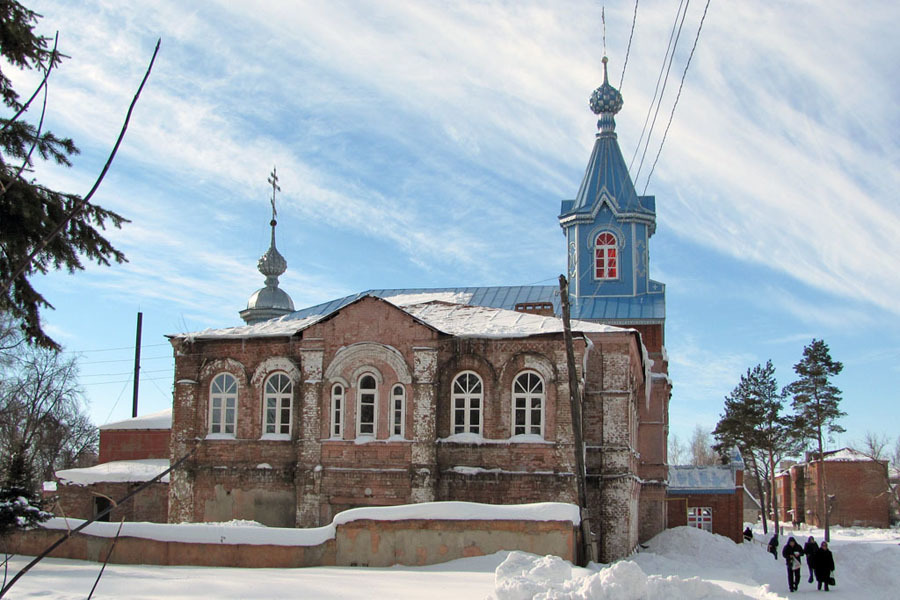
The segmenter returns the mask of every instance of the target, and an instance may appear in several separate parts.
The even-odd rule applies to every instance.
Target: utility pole
[[[591,532],[590,519],[587,513],[587,503],[585,479],[585,454],[583,436],[582,413],[582,406],[576,369],[573,341],[571,332],[569,302],[568,297],[568,283],[565,275],[559,275],[564,338],[566,349],[572,426],[574,438],[577,488],[580,513],[583,551],[585,565],[596,558],[593,551],[593,541]]]
[[[139,378],[140,364],[141,339],[142,327],[142,312],[138,312],[137,315],[136,334],[133,383],[133,395],[132,418],[136,418],[138,411]]]

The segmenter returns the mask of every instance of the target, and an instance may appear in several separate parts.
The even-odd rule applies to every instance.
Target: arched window
[[[231,436],[235,435],[236,429],[238,386],[236,378],[228,373],[220,373],[214,377],[210,385],[209,418],[209,433]]]
[[[595,244],[595,279],[615,279],[618,277],[617,248],[617,241],[615,236],[609,232],[602,232],[597,236]]]
[[[283,373],[275,373],[267,379],[264,388],[264,434],[273,435],[290,435],[291,431],[292,401],[292,383],[289,377]]]
[[[330,435],[334,438],[341,438],[343,435],[343,419],[344,409],[345,391],[344,386],[338,383],[332,387],[331,398],[331,414]]]
[[[512,392],[513,406],[513,435],[534,435],[543,436],[543,428],[544,420],[543,416],[545,399],[544,383],[541,377],[535,372],[528,371],[520,374],[514,379]]]
[[[375,379],[371,374],[366,374],[360,377],[358,384],[357,436],[375,436],[376,428],[377,402],[377,384]]]
[[[482,426],[483,385],[481,379],[476,373],[468,371],[458,374],[451,384],[452,434],[467,433],[482,434]]]
[[[405,389],[403,385],[398,384],[393,387],[391,395],[391,415],[392,419],[391,434],[393,436],[404,437],[405,427]]]

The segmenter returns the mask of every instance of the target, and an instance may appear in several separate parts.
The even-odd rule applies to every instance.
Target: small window
[[[405,390],[402,384],[398,384],[393,387],[391,396],[392,428],[392,436],[404,437],[405,425]]]
[[[283,373],[276,373],[267,379],[264,390],[264,433],[270,435],[290,435],[291,431],[292,401],[292,383],[289,377]]]
[[[595,278],[605,280],[618,278],[617,245],[617,241],[615,236],[609,232],[602,232],[597,237],[595,245]]]
[[[544,390],[544,384],[542,379],[536,372],[524,372],[517,376],[513,384],[513,435],[532,435],[543,436],[543,426],[544,420],[543,416],[545,395]]]
[[[362,436],[375,436],[376,427],[377,387],[375,378],[371,375],[366,374],[359,378],[358,395],[357,435]]]
[[[482,430],[483,387],[481,378],[473,372],[462,372],[453,381],[451,395],[452,417],[452,434],[468,433],[481,434]]]
[[[331,437],[340,439],[343,435],[343,418],[345,391],[344,386],[340,384],[336,384],[332,387],[331,400]]]
[[[210,404],[209,433],[230,436],[234,436],[236,431],[238,388],[237,380],[230,373],[221,373],[214,378],[210,386]]]
[[[712,511],[711,507],[688,507],[688,526],[699,528],[712,533]]]

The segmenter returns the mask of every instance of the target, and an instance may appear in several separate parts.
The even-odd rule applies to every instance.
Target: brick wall
[[[827,495],[834,496],[830,521],[831,525],[852,526],[889,527],[890,498],[887,492],[887,474],[884,464],[874,461],[826,461],[824,463]],[[825,524],[818,498],[821,463],[813,461],[792,466],[789,473],[777,478],[776,490],[780,516],[783,521],[795,521],[819,527]],[[789,509],[795,510],[793,520]]]
[[[85,486],[59,484],[56,493],[50,498],[56,497],[55,504],[51,504],[50,509],[55,515],[83,519],[91,519],[97,514],[98,498],[106,497],[116,501],[124,497],[141,484],[135,483],[99,483]],[[166,523],[167,519],[168,505],[168,485],[164,483],[154,483],[131,499],[113,508],[106,520],[113,521],[125,520],[125,521]]]
[[[668,527],[687,525],[687,509],[694,507],[706,507],[712,509],[712,533],[727,537],[738,543],[742,543],[743,513],[742,489],[734,493],[726,494],[670,494],[668,498],[669,506]]]
[[[440,563],[460,558],[487,555],[503,550],[518,550],[541,555],[552,554],[571,561],[575,561],[575,529],[569,521],[463,520],[457,521],[424,520],[390,521],[359,520],[337,525],[335,538],[313,546],[254,545],[221,543],[213,544],[170,542],[124,536],[118,540],[110,559],[113,564],[141,564],[273,568],[349,565],[387,567],[395,564],[424,565]],[[51,553],[50,557],[100,561],[105,559],[113,539],[78,533]],[[62,532],[54,530],[36,529],[30,531],[13,533],[8,540],[9,553],[36,555],[59,538]]]
[[[170,430],[104,430],[100,429],[100,443],[99,462],[104,463],[112,461],[163,458],[169,458],[169,452]]]

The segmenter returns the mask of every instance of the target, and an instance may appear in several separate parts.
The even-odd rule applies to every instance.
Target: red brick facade
[[[743,471],[737,470],[735,474],[735,485],[733,490],[716,493],[687,493],[669,492],[668,497],[668,528],[688,525],[688,509],[693,508],[711,508],[711,532],[720,535],[727,537],[738,543],[742,542],[744,500],[743,479]]]
[[[148,430],[134,430],[120,429],[114,430],[100,429],[100,440],[99,463],[124,460],[136,460],[154,458],[169,458],[170,429]]]
[[[377,297],[364,297],[293,336],[211,339],[173,338],[176,364],[171,455],[174,460],[198,446],[186,469],[173,473],[169,499],[169,522],[250,519],[274,526],[315,526],[327,524],[337,512],[353,507],[444,500],[508,503],[543,501],[577,501],[566,357],[561,333],[509,338],[461,338],[442,333]],[[626,555],[638,544],[661,530],[665,522],[664,473],[668,388],[661,346],[651,350],[660,385],[647,394],[640,337],[633,331],[590,333],[590,349],[579,334],[574,341],[578,371],[585,365],[584,420],[589,504],[604,561]],[[513,382],[523,373],[535,373],[543,384],[542,436],[513,438]],[[480,437],[453,436],[452,382],[462,372],[475,373],[483,384]],[[264,435],[263,385],[272,373],[285,373],[293,383],[290,434],[279,439]],[[210,383],[219,373],[229,373],[238,381],[236,431],[232,439],[210,434]],[[374,437],[357,435],[359,381],[367,373],[377,381]],[[339,437],[331,432],[332,391],[337,384],[343,387],[343,431]],[[393,403],[387,399],[399,385],[405,398],[401,436],[393,435]]]
[[[843,450],[825,454],[826,459],[823,463],[813,460],[794,465],[776,476],[776,490],[780,519],[785,522],[804,523],[818,527],[824,526],[823,514],[817,499],[821,469],[824,464],[826,495],[833,496],[829,521],[831,525],[887,528],[890,523],[890,496],[887,479],[887,464],[883,461],[876,461],[860,456],[852,460],[837,460],[833,458],[838,452],[848,452]]]

